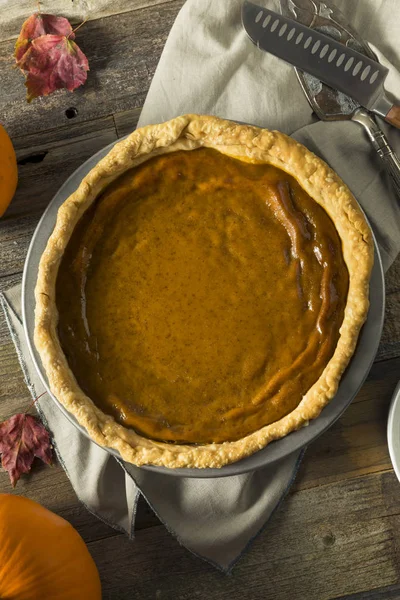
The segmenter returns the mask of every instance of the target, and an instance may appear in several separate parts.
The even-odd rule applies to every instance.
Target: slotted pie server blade
[[[389,71],[377,62],[349,47],[345,47],[339,42],[298,22],[276,13],[266,8],[258,6],[246,0],[242,7],[242,19],[244,28],[252,41],[261,49],[271,53],[318,78],[334,88],[338,89],[352,97],[363,106],[385,117],[392,108],[394,104],[386,97],[383,84]]]
[[[282,14],[324,34],[349,47],[367,56],[372,60],[377,61],[376,57],[368,45],[351,26],[341,12],[333,5],[321,0],[280,0]],[[361,106],[354,99],[340,91],[330,87],[315,77],[306,72],[294,67],[297,77],[306,96],[314,111],[321,120],[328,120],[351,119],[353,114]]]

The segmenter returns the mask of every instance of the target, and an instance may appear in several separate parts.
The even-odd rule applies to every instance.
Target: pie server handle
[[[364,127],[373,146],[391,178],[394,188],[399,199],[400,199],[400,161],[392,147],[390,145],[384,133],[380,128],[375,119],[371,117],[367,110],[360,108],[353,113],[352,120],[353,120],[359,123]]]

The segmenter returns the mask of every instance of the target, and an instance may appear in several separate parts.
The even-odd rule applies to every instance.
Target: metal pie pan
[[[262,468],[279,461],[308,445],[331,426],[341,415],[355,396],[365,380],[375,358],[381,335],[384,316],[385,291],[383,268],[375,238],[375,260],[370,283],[370,307],[367,319],[361,331],[355,353],[341,380],[337,394],[316,419],[307,426],[280,439],[271,443],[263,449],[244,459],[218,469],[199,469],[185,468],[173,469],[148,465],[141,467],[146,470],[182,477],[209,478],[236,475]],[[52,394],[38,353],[34,345],[34,293],[37,277],[39,261],[55,224],[58,209],[68,196],[76,190],[84,176],[106,155],[116,142],[113,142],[90,158],[70,176],[56,194],[48,206],[36,228],[29,247],[24,268],[22,286],[22,308],[24,329],[32,358],[42,381],[50,396],[64,414],[88,438],[88,433]],[[119,452],[108,448],[110,453],[120,458]]]

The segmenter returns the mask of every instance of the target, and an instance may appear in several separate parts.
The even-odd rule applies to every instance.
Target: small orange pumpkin
[[[18,178],[17,164],[15,152],[11,141],[4,127],[0,123],[0,217],[4,214],[14,195],[17,186]]]
[[[97,568],[83,540],[70,523],[33,501],[23,497],[9,494],[0,494],[0,599],[28,600],[101,600],[101,587]]]

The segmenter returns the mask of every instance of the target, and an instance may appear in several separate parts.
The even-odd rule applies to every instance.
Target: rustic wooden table
[[[377,359],[363,388],[341,419],[308,449],[295,484],[284,502],[229,577],[186,552],[142,502],[139,508],[137,535],[134,542],[100,522],[79,503],[61,466],[49,468],[36,463],[31,474],[22,478],[14,491],[5,472],[0,472],[0,491],[28,496],[66,518],[76,527],[87,543],[100,571],[105,598],[116,599],[174,598],[273,600],[295,599],[320,600],[338,598],[380,600],[400,598],[400,486],[391,468],[386,441],[386,423],[390,399],[400,374],[400,259],[387,274],[387,302],[385,327]],[[0,225],[0,288],[4,290],[20,281],[28,244],[43,210],[64,180],[89,156],[134,128],[149,85],[168,33],[183,0],[116,0],[112,3],[100,1],[98,10],[79,32],[77,41],[89,57],[91,69],[86,85],[72,94],[62,92],[26,105],[23,78],[12,66],[13,48],[20,24],[32,9],[31,2],[10,0],[7,24],[0,22],[0,119],[7,127],[18,153],[20,179],[17,194]],[[0,314],[0,421],[25,408],[30,400],[4,317]],[[65,10],[66,2],[52,2],[52,12]],[[77,21],[80,15],[75,2],[73,10]]]

